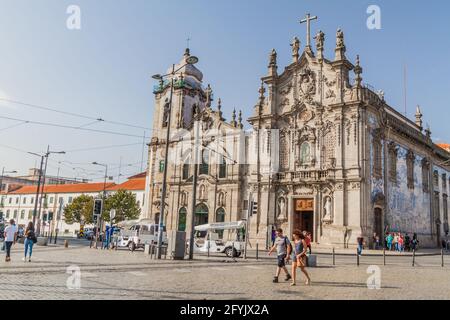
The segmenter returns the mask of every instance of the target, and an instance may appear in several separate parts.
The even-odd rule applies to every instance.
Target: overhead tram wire
[[[3,128],[0,129],[0,132],[8,130],[14,128],[21,126],[28,123],[28,121],[23,121],[23,122],[16,124]]]
[[[112,131],[101,130],[85,128],[82,128],[74,126],[65,125],[46,122],[34,121],[27,120],[15,118],[10,117],[0,116],[0,119],[12,120],[13,121],[26,122],[29,124],[33,124],[37,125],[54,127],[86,131],[100,133],[107,134],[123,136],[132,137],[142,139],[142,135],[138,135],[123,133]]]
[[[153,129],[146,127],[117,121],[107,120],[102,118],[98,118],[71,112],[63,111],[57,109],[52,107],[33,104],[23,102],[15,100],[6,99],[4,98],[0,98],[0,101],[4,101],[10,103],[17,104],[28,107],[57,113],[71,116],[76,117],[87,119],[95,121],[99,121],[116,125],[136,128],[138,129],[151,130]]]

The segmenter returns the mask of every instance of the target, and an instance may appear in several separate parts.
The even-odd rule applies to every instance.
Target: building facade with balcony
[[[263,77],[258,100],[249,119],[251,130],[244,133],[233,131],[227,134],[225,129],[243,129],[241,121],[237,122],[235,113],[230,124],[222,118],[220,101],[216,111],[212,110],[208,90],[202,89],[199,70],[191,69],[177,76],[196,84],[182,89],[176,87],[171,126],[177,133],[171,137],[168,179],[169,192],[166,201],[166,224],[169,229],[190,230],[189,222],[193,213],[195,224],[236,220],[245,218],[249,200],[258,202],[257,213],[250,217],[249,232],[251,244],[269,245],[272,228],[281,226],[289,236],[296,229],[309,231],[316,243],[341,247],[356,246],[356,239],[361,235],[371,244],[374,233],[383,239],[386,232],[416,233],[423,246],[437,246],[448,233],[448,201],[450,178],[450,153],[432,142],[430,128],[423,128],[423,116],[418,106],[414,122],[398,112],[386,102],[382,92],[376,92],[363,82],[359,56],[354,64],[347,58],[344,33],[339,29],[336,34],[335,56],[332,60],[324,57],[325,35],[320,31],[315,38],[315,51],[310,44],[300,53],[300,41],[295,37],[292,43],[292,62],[279,74],[275,49],[270,54],[267,75]],[[146,218],[158,220],[164,164],[165,128],[168,124],[167,104],[170,87],[155,92],[156,99],[153,128],[157,129],[149,146],[149,169],[147,174],[146,193],[149,200],[144,212]],[[192,203],[192,164],[186,162],[197,135],[192,119],[196,109],[200,114],[201,167],[207,168],[200,172],[195,211],[190,210]],[[211,161],[213,154],[233,159],[223,165],[222,179],[218,178],[220,165]]]

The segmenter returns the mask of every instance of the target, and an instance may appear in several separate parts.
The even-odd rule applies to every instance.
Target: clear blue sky
[[[0,96],[15,100],[127,123],[148,127],[152,125],[153,99],[151,74],[164,72],[173,63],[179,61],[186,46],[186,38],[191,37],[191,52],[200,58],[199,68],[203,71],[205,84],[211,83],[216,98],[222,97],[225,115],[229,117],[233,108],[242,109],[248,118],[258,97],[259,78],[267,73],[268,55],[273,47],[278,51],[279,72],[291,61],[289,43],[297,35],[304,46],[306,29],[297,22],[309,12],[320,17],[311,27],[314,34],[320,29],[326,33],[326,57],[333,58],[336,28],[341,27],[345,31],[348,58],[354,61],[356,54],[361,54],[364,81],[385,92],[388,103],[403,112],[403,67],[407,64],[408,84],[408,116],[412,118],[417,103],[422,106],[425,122],[429,123],[436,141],[450,141],[447,116],[450,66],[450,3],[439,0],[430,1],[284,0],[209,1],[205,0],[178,1],[136,0],[131,1],[81,0],[0,0]],[[89,170],[103,170],[89,165],[93,161],[104,162],[116,167],[120,162],[135,165],[121,169],[125,175],[139,172],[143,138],[127,137],[26,124],[7,130],[2,129],[18,123],[0,118],[0,144],[41,153],[50,144],[53,150],[72,150],[113,145],[135,144],[127,147],[70,153],[63,156],[52,156],[49,172],[55,175],[59,164],[55,161],[71,161],[61,165],[61,175],[83,177],[83,171],[72,167],[85,168],[84,176],[89,176]],[[0,116],[81,126],[91,121],[0,102]],[[37,163],[35,157],[0,146],[0,165],[23,172]],[[80,5],[82,14],[82,28],[79,32],[66,29],[66,8],[72,4]],[[381,6],[382,30],[370,30],[366,28],[367,8],[371,3]],[[142,135],[144,130],[101,123],[86,127]],[[97,171],[93,176],[98,178],[103,174]],[[118,175],[115,168],[111,174]]]

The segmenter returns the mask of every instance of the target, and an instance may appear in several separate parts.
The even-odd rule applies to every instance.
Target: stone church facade
[[[448,232],[448,200],[450,180],[450,154],[432,142],[430,128],[423,129],[421,110],[417,108],[415,121],[411,121],[386,103],[382,92],[376,92],[362,82],[363,71],[358,56],[354,64],[347,58],[343,31],[338,30],[336,35],[335,56],[329,61],[324,55],[325,35],[319,31],[315,38],[315,51],[311,46],[308,35],[307,43],[301,53],[298,37],[292,41],[292,63],[279,74],[276,50],[271,52],[266,76],[262,78],[258,101],[248,122],[251,126],[250,130],[243,131],[242,114],[234,111],[230,123],[223,118],[221,101],[214,107],[211,86],[203,87],[203,75],[193,64],[182,68],[175,76],[171,121],[168,123],[170,84],[162,83],[155,88],[154,136],[149,144],[149,157],[146,192],[147,206],[142,217],[158,221],[163,177],[166,128],[170,125],[173,132],[170,145],[171,158],[168,162],[168,193],[166,199],[165,224],[169,230],[190,231],[192,212],[193,141],[199,142],[198,155],[200,160],[194,224],[240,220],[246,218],[250,199],[258,203],[257,213],[249,218],[249,238],[252,245],[257,242],[263,246],[269,244],[272,227],[281,227],[290,235],[295,228],[312,232],[314,242],[325,245],[354,246],[359,235],[363,235],[370,244],[373,233],[382,235],[387,231],[417,233],[422,245],[435,247]],[[180,64],[184,63],[191,53],[187,50]]]

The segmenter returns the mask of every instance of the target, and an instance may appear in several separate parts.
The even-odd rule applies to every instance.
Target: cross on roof
[[[307,27],[307,40],[306,47],[311,48],[311,36],[310,31],[311,21],[316,20],[318,20],[318,18],[317,16],[311,17],[312,16],[308,13],[306,16],[306,18],[300,21],[300,24],[306,23]]]
[[[189,50],[190,46],[189,48],[190,44],[190,41],[193,40],[189,37],[186,39],[187,43],[187,47]]]

